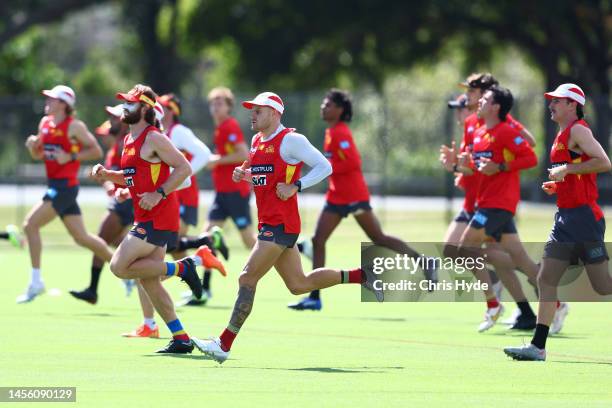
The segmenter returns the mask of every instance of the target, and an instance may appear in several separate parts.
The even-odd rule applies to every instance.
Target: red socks
[[[340,273],[341,273],[341,283],[356,283],[361,284],[364,280],[364,275],[363,271],[359,268],[347,271],[342,270]]]
[[[491,299],[487,299],[487,307],[490,308],[495,308],[499,306],[499,302],[498,302],[497,298],[493,298]]]
[[[226,328],[220,336],[221,346],[222,350],[226,352],[230,350],[233,342],[237,335],[237,333],[235,333]]]

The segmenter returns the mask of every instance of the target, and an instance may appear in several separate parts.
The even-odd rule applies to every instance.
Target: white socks
[[[144,324],[146,325],[152,330],[156,328],[156,324],[154,320],[154,318],[145,318],[144,320]]]
[[[41,272],[40,268],[32,268],[31,273],[31,284],[39,286],[40,285],[42,285]]]

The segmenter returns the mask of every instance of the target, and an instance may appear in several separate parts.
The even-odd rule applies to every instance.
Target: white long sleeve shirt
[[[280,148],[280,154],[282,159],[290,165],[294,165],[302,162],[309,166],[311,170],[299,179],[301,183],[302,190],[317,184],[333,173],[331,165],[321,152],[314,147],[304,135],[292,131],[283,138]],[[280,124],[276,131],[267,137],[262,139],[263,142],[268,142],[279,134],[286,127]]]
[[[194,175],[205,167],[210,159],[211,153],[210,149],[194,134],[192,130],[182,124],[178,123],[171,127],[168,134],[172,142],[178,150],[189,153],[192,157],[190,164]]]

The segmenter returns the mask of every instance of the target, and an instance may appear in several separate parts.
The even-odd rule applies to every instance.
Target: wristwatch
[[[155,191],[159,193],[162,195],[162,199],[166,199],[167,197],[167,196],[162,187],[159,188]]]
[[[302,188],[302,184],[300,180],[297,180],[297,181],[293,183],[298,188],[298,192],[301,192]]]
[[[499,171],[502,172],[506,171],[507,170],[507,166],[505,162],[503,162],[499,164]]]
[[[73,152],[72,154],[71,152],[71,161],[76,161],[77,159],[77,153]]]

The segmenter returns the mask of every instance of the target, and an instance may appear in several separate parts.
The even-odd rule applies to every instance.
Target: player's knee
[[[25,233],[28,234],[37,230],[39,228],[28,218],[26,218],[23,223],[22,228]]]
[[[606,296],[612,294],[612,285],[593,285],[595,291],[598,295],[602,296]]]
[[[129,279],[128,274],[127,267],[121,262],[117,259],[114,256],[111,260],[110,265],[110,269],[113,274],[117,277],[121,279]]]
[[[239,286],[245,286],[250,288],[254,288],[257,286],[258,280],[253,275],[249,273],[245,270],[246,271],[243,271],[239,278]]]
[[[87,234],[76,234],[72,236],[74,241],[77,245],[85,247],[88,246],[89,242],[89,238]]]

